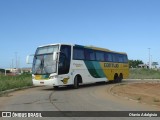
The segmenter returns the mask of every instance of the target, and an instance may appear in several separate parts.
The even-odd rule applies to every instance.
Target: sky
[[[16,57],[17,59],[19,67],[29,67],[32,65],[27,65],[25,62],[27,55],[35,53],[35,51],[38,46],[53,43],[67,43],[85,45],[91,45],[108,49],[121,52],[127,52],[129,59],[137,60],[141,60],[146,64],[149,60],[149,47],[150,49],[150,56],[151,60],[160,63],[160,4],[160,0],[0,0],[0,68],[7,68],[12,67],[12,62],[14,67],[16,63]]]

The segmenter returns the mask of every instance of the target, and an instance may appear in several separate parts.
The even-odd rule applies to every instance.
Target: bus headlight
[[[54,76],[50,76],[49,79],[53,79],[59,77],[56,75]]]

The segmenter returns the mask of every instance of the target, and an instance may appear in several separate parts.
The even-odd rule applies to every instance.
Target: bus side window
[[[112,55],[113,58],[113,62],[117,62],[118,63],[119,62],[118,58],[118,54],[114,53]]]
[[[85,60],[95,60],[95,54],[93,50],[89,49],[85,49]]]
[[[73,59],[76,60],[84,60],[85,58],[84,53],[84,49],[75,47],[73,47]]]
[[[97,51],[96,51],[96,60],[99,61],[105,61],[104,56],[104,52],[99,51],[101,52]]]
[[[123,63],[124,62],[124,58],[123,55],[118,55],[118,62]]]
[[[127,55],[125,55],[123,56],[124,62],[125,63],[129,62],[128,61]]]
[[[107,52],[106,52],[104,56],[105,60],[105,62],[112,62],[113,61],[112,58],[112,54]]]

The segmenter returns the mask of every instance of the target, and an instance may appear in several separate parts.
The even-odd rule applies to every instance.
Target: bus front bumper
[[[53,86],[51,87],[55,86],[59,86],[64,85],[63,82],[62,82],[56,78],[52,79],[45,80],[41,79],[43,80],[38,80],[32,79],[33,85],[36,86]]]

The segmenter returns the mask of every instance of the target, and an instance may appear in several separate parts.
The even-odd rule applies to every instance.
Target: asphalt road
[[[80,89],[75,89],[63,87],[57,90],[52,89],[54,88],[42,87],[37,87],[14,92],[4,95],[6,96],[0,97],[0,111],[159,111],[160,109],[159,107],[155,106],[138,103],[134,101],[125,99],[117,96],[112,95],[109,90],[116,84],[91,84],[89,85],[84,85],[79,88]],[[130,117],[132,118],[112,117],[97,117],[89,117],[84,119],[89,120],[93,120],[91,119],[99,120],[103,119],[112,120],[140,120],[149,120],[152,118],[136,118]],[[63,119],[67,120],[74,119],[82,119],[84,118],[68,117],[66,116],[65,118],[57,117],[53,118],[56,120],[60,120]],[[123,82],[123,83],[127,83],[138,82],[133,80],[132,80],[128,80]],[[51,118],[33,118],[37,120],[50,119],[54,119],[50,117]],[[8,118],[0,118],[1,120],[10,119]],[[151,119],[159,120],[159,118],[153,118]],[[11,118],[16,120],[19,118]],[[27,119],[32,119],[30,118],[24,118]],[[140,82],[142,81],[137,81]]]

